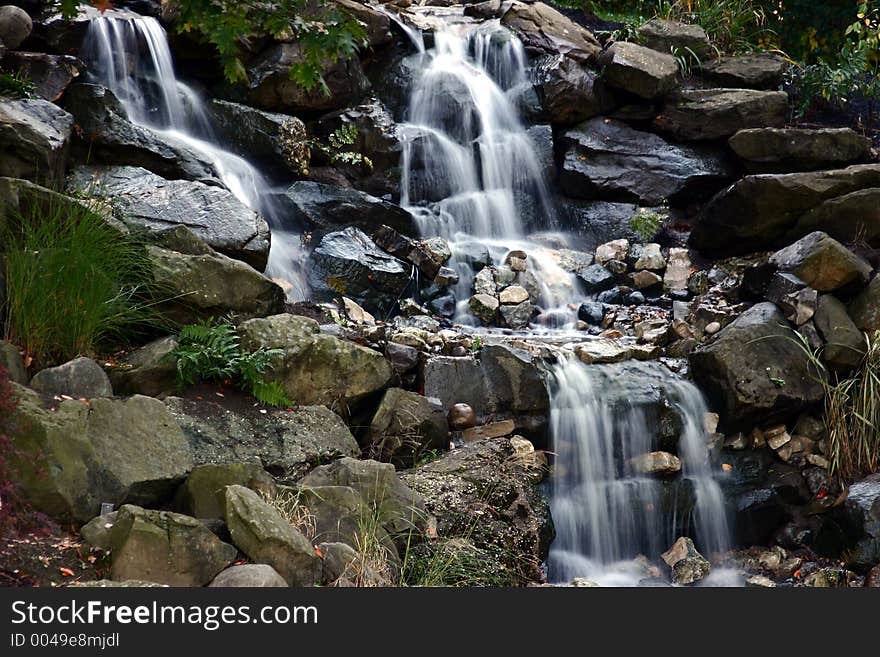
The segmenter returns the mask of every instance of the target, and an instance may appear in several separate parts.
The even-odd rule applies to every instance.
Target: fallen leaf
[[[70,569],[65,567],[62,567],[59,569],[62,575],[66,577],[71,577],[75,576],[75,575],[74,571]]]
[[[322,559],[324,558],[324,553],[319,547],[315,546],[314,545],[314,549],[317,556]]]
[[[733,466],[727,463],[723,463],[721,466],[723,472],[729,472],[733,470]]]

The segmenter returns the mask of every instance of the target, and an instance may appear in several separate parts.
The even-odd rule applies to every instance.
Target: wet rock
[[[637,290],[643,290],[658,286],[660,286],[663,282],[663,278],[657,274],[653,272],[643,270],[634,273],[629,276],[633,287]]]
[[[353,143],[346,148],[370,159],[374,170],[380,171],[393,169],[399,165],[402,150],[398,128],[388,108],[378,98],[372,97],[357,105],[322,117],[319,125],[328,132],[344,126],[352,126],[356,131]]]
[[[738,89],[742,88],[755,89],[776,89],[781,85],[786,64],[785,60],[770,53],[759,53],[732,57],[723,57],[705,62],[699,72],[701,76],[720,86]]]
[[[857,327],[864,331],[871,331],[880,330],[880,276],[875,276],[868,285],[848,304],[848,313]]]
[[[696,89],[682,91],[669,99],[662,113],[654,122],[656,128],[684,141],[711,140],[731,136],[742,129],[764,127],[782,127],[786,120],[788,109],[788,96],[783,92],[740,89]]]
[[[371,48],[387,45],[393,41],[391,30],[391,19],[385,14],[368,5],[352,0],[334,0],[334,4],[339,5],[345,12],[360,22],[365,27],[367,43]]]
[[[112,397],[113,391],[110,381],[103,369],[94,361],[88,358],[80,357],[59,366],[42,370],[33,377],[30,383],[32,388],[51,395],[65,395],[77,398]]]
[[[177,492],[176,501],[179,510],[199,519],[218,519],[226,521],[226,502],[225,487],[232,485],[240,485],[265,494],[269,494],[275,492],[275,482],[260,464],[239,462],[223,464],[208,464],[195,467]]]
[[[806,355],[798,345],[797,337],[788,326],[781,312],[772,303],[762,303],[753,306],[715,336],[714,340],[693,352],[689,359],[694,379],[708,395],[715,409],[721,413],[725,429],[741,427],[751,428],[754,424],[788,417],[797,413],[810,403],[822,400],[822,388],[816,380],[818,374],[811,369]]]
[[[586,292],[591,293],[603,291],[613,286],[615,282],[615,276],[600,264],[594,264],[579,272],[578,277],[581,281]]]
[[[528,328],[533,312],[533,305],[527,300],[518,304],[512,305],[502,305],[499,309],[499,313],[506,327],[516,330]]]
[[[37,179],[41,181],[56,182],[63,179],[74,121],[72,116],[52,103],[41,99],[17,99],[5,98],[0,106],[0,147],[5,155],[0,160],[0,175],[14,178]]]
[[[665,563],[671,568],[673,582],[680,585],[688,585],[702,580],[709,574],[710,564],[696,549],[691,538],[681,537],[671,546],[669,550],[661,555]]]
[[[144,580],[177,587],[202,586],[208,583],[235,559],[237,552],[233,546],[222,542],[195,518],[171,512],[147,510],[133,505],[125,505],[120,508],[110,534],[111,558],[111,575],[114,580]]]
[[[269,504],[253,491],[238,485],[232,485],[225,489],[227,514],[226,519],[234,544],[256,562],[271,565],[290,586],[310,586],[321,582],[321,563],[310,541],[284,518],[278,510]]]
[[[578,312],[578,318],[592,325],[597,326],[601,324],[605,313],[603,303],[597,301],[593,302],[586,302],[580,305]]]
[[[623,41],[616,41],[599,56],[599,64],[603,69],[603,81],[610,86],[621,89],[645,99],[653,99],[665,95],[675,87],[679,70],[677,62],[671,54],[659,52],[637,44]]]
[[[369,437],[373,452],[382,460],[411,465],[422,454],[429,450],[443,448],[448,444],[449,430],[442,407],[431,403],[429,399],[417,393],[406,391],[399,388],[392,388],[387,390],[369,426]]]
[[[636,270],[646,270],[661,271],[666,268],[666,261],[661,252],[660,245],[655,243],[649,243],[641,246],[636,260],[634,266]]]
[[[441,268],[437,258],[422,242],[408,238],[387,225],[383,225],[372,232],[372,239],[380,249],[418,268],[427,280],[434,280]]]
[[[855,165],[844,169],[804,173],[751,175],[743,178],[714,197],[704,208],[690,238],[690,244],[704,252],[718,254],[742,253],[783,246],[818,229],[823,230],[836,239],[849,243],[864,232],[864,222],[847,223],[827,222],[820,225],[805,220],[806,214],[824,203],[867,188],[880,187],[880,165]]]
[[[288,587],[287,583],[275,569],[265,564],[243,564],[229,567],[222,571],[210,582],[209,587],[232,588],[259,588]]]
[[[610,111],[615,103],[612,96],[596,73],[581,65],[576,61],[564,55],[542,57],[533,67],[536,87],[539,93],[543,110],[549,120],[554,124],[568,125],[583,121]]]
[[[819,292],[830,292],[854,282],[866,283],[872,270],[869,263],[854,254],[839,242],[821,231],[815,231],[773,254],[770,259],[770,264],[776,266],[779,270],[795,274],[808,285]]]
[[[628,345],[618,341],[604,338],[585,342],[577,346],[575,352],[579,359],[587,364],[606,363],[615,363],[630,359],[646,360],[657,356],[660,350],[656,347],[645,345]]]
[[[357,228],[350,227],[343,230],[329,233],[323,237],[319,245],[311,254],[311,266],[308,272],[310,287],[317,298],[331,299],[338,294],[344,294],[352,298],[370,312],[383,315],[395,304],[410,280],[410,270],[402,261],[384,252],[365,234]]]
[[[0,6],[0,43],[10,50],[16,50],[31,34],[33,27],[32,19],[24,9],[13,5]]]
[[[468,306],[472,314],[485,324],[489,325],[493,324],[497,316],[500,304],[497,298],[483,293],[478,293],[471,297]]]
[[[527,290],[521,286],[517,285],[512,285],[500,291],[499,299],[502,304],[518,304],[529,300],[529,294]]]
[[[681,471],[682,465],[681,460],[676,456],[667,452],[659,451],[640,455],[632,459],[628,463],[629,467],[636,473],[645,474],[659,474],[663,475],[676,473]]]
[[[691,52],[701,60],[706,60],[714,53],[706,33],[701,26],[694,24],[687,24],[669,20],[655,18],[642,25],[638,29],[639,41],[645,46],[662,53],[668,54],[674,52]]]
[[[865,336],[856,326],[847,314],[846,307],[835,297],[831,295],[823,295],[819,297],[814,320],[815,325],[825,342],[825,346],[821,354],[823,361],[833,369],[845,371],[857,367],[863,359],[866,348]]]
[[[671,248],[668,255],[667,266],[664,276],[664,288],[667,290],[683,290],[687,289],[690,274],[692,266],[689,254],[687,249],[677,248]]]
[[[514,1],[507,8],[501,16],[501,24],[512,30],[520,39],[529,51],[552,55],[563,54],[581,64],[592,63],[602,50],[600,44],[589,31],[572,21],[556,10],[541,2],[530,3]]]
[[[753,128],[739,131],[727,141],[734,152],[751,172],[773,172],[780,173],[815,170],[845,166],[866,160],[870,152],[870,140],[847,128],[800,129],[794,128]]]

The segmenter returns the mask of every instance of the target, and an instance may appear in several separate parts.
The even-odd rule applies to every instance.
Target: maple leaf
[[[91,0],[91,4],[101,13],[105,13],[109,9],[113,9],[115,4],[110,0]]]

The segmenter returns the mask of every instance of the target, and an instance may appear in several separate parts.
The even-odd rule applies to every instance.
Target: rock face
[[[465,537],[476,546],[488,552],[505,566],[504,579],[506,584],[511,585],[533,580],[547,554],[554,533],[547,503],[536,485],[543,475],[532,467],[527,459],[518,458],[508,437],[477,441],[450,452],[440,459],[400,475],[404,482],[424,497],[428,509],[437,519],[437,534],[442,539]]]
[[[120,509],[110,534],[110,543],[112,559],[111,576],[115,581],[140,580],[180,587],[204,586],[234,560],[237,552],[233,546],[222,542],[210,531],[196,519],[176,513],[148,510],[132,505],[124,505]]]
[[[870,153],[870,141],[849,128],[799,129],[793,128],[753,128],[739,131],[731,137],[728,143],[734,152],[751,172],[779,173],[814,170],[844,166],[866,160]]]
[[[675,86],[679,69],[677,62],[671,54],[663,53],[629,42],[620,41],[614,43],[599,56],[599,63],[604,69],[603,80],[609,85],[623,90],[645,99],[653,99],[664,95],[672,90]]]
[[[274,411],[246,414],[226,409],[212,402],[202,402],[172,397],[165,400],[165,405],[183,430],[191,446],[194,464],[228,464],[245,463],[258,465],[282,481],[295,481],[308,472],[314,465],[341,456],[357,456],[360,451],[355,439],[340,417],[325,406],[298,406],[290,411]]]
[[[866,232],[876,238],[880,233],[862,218],[854,221],[840,222],[830,212],[822,222],[816,213],[826,203],[854,202],[847,197],[872,188],[880,187],[880,165],[855,165],[842,169],[814,172],[772,175],[768,174],[746,176],[717,195],[705,206],[690,238],[691,245],[702,251],[716,253],[740,253],[782,246],[815,230],[822,230],[838,240],[849,242]]]
[[[703,64],[700,74],[707,79],[720,86],[732,88],[775,89],[782,83],[786,62],[781,58],[769,53],[760,53],[733,57],[725,57],[711,60]]]
[[[864,356],[866,348],[865,336],[856,326],[847,314],[846,307],[835,297],[831,295],[821,295],[818,300],[814,321],[816,328],[826,343],[821,355],[824,361],[833,369],[846,371],[858,366]]]
[[[303,61],[298,45],[291,43],[280,43],[272,46],[258,56],[248,67],[249,88],[247,92],[249,103],[266,110],[287,113],[328,111],[349,105],[367,89],[368,82],[357,59],[339,59],[335,62],[327,58],[322,59],[322,74],[330,93],[324,93],[318,88],[309,91],[290,77],[291,65]]]
[[[816,231],[771,255],[770,263],[782,271],[794,274],[809,286],[820,292],[830,292],[852,283],[866,283],[873,269],[869,263],[853,253],[839,242],[822,232]]]
[[[410,281],[410,268],[401,261],[379,249],[367,235],[355,227],[348,228],[327,234],[311,254],[311,266],[308,272],[309,281],[314,297],[329,299],[341,294],[351,298],[371,313],[383,315],[392,308]]]
[[[58,101],[75,78],[77,78],[84,67],[82,62],[71,56],[24,52],[7,53],[3,64],[10,70],[17,70],[34,84],[34,92],[45,100],[52,102]]]
[[[443,409],[434,405],[424,396],[398,388],[392,388],[387,390],[370,424],[369,431],[373,450],[384,460],[392,460],[397,463],[410,463],[428,450],[444,448],[447,444],[449,431]]]
[[[657,205],[664,201],[685,198],[690,202],[694,197],[708,197],[730,180],[733,174],[732,169],[722,157],[714,152],[699,148],[676,146],[656,135],[636,130],[621,122],[602,118],[596,118],[581,124],[565,133],[562,143],[566,145],[564,165],[560,177],[560,185],[566,195],[577,198],[635,202],[644,205]]]
[[[275,569],[265,564],[243,564],[226,568],[212,580],[208,587],[231,588],[257,588],[288,587],[287,583]]]
[[[282,349],[284,353],[273,363],[274,367],[268,378],[281,382],[290,398],[300,404],[323,404],[345,413],[346,408],[387,387],[392,377],[391,365],[382,354],[367,348],[320,333],[318,323],[308,318],[289,315],[277,315],[269,318],[249,320],[239,327],[242,348],[252,350],[262,347]]]
[[[269,229],[265,221],[260,215],[243,204],[224,188],[211,186],[196,181],[166,180],[140,167],[79,167],[69,182],[70,186],[82,193],[112,198],[114,211],[118,218],[127,223],[155,230],[184,226],[207,244],[228,256],[244,261],[262,272],[268,260],[269,242]]]
[[[385,224],[403,234],[416,235],[417,231],[412,215],[399,206],[357,190],[344,188],[322,183],[309,181],[300,181],[295,183],[286,190],[285,196],[290,202],[294,217],[321,234],[351,226],[355,226],[366,233],[371,233]]]
[[[284,518],[279,511],[269,504],[253,491],[238,485],[226,487],[227,524],[235,545],[256,562],[272,566],[290,586],[311,586],[321,582],[321,563],[310,541]]]
[[[160,135],[129,120],[122,104],[110,90],[97,85],[80,83],[71,87],[66,94],[66,107],[73,115],[82,130],[83,147],[90,163],[110,165],[137,165],[169,179],[182,179],[216,183],[218,176],[212,164],[201,154],[170,135]]]
[[[638,28],[639,41],[645,46],[662,53],[669,54],[675,50],[684,53],[688,51],[692,52],[701,60],[706,60],[714,53],[705,30],[699,25],[681,23],[674,21],[656,18],[647,22]]]
[[[55,181],[63,180],[74,120],[70,114],[51,103],[40,99],[7,99],[0,104],[0,148],[4,155],[0,160],[0,176]]]
[[[564,55],[582,64],[590,63],[597,57],[601,50],[600,44],[588,30],[575,23],[556,10],[541,2],[530,3],[513,1],[501,17],[501,24],[514,31],[529,51],[554,55],[559,54]]]
[[[798,345],[797,335],[789,328],[783,314],[772,303],[761,303],[752,307],[719,332],[713,341],[699,348],[689,356],[694,379],[709,396],[714,408],[721,412],[725,428],[739,428],[750,429],[756,423],[767,423],[794,415],[806,405],[820,401],[823,395],[822,388],[816,379],[820,375],[810,367],[806,355]]]
[[[596,73],[563,55],[541,57],[534,67],[536,82],[544,112],[552,123],[565,125],[588,119],[610,110],[613,106],[613,99]]]
[[[113,391],[109,378],[102,368],[94,361],[88,358],[80,357],[57,367],[45,369],[37,373],[31,381],[30,386],[35,389],[48,394],[57,395],[66,395],[78,398],[107,397],[113,396]]]
[[[784,92],[721,88],[685,90],[678,93],[667,102],[662,113],[654,122],[656,128],[684,141],[708,140],[730,137],[741,129],[765,127],[781,127],[785,123],[788,110],[788,96]]]

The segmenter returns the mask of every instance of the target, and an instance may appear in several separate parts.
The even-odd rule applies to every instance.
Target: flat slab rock
[[[768,127],[782,127],[786,122],[788,110],[788,95],[783,92],[720,88],[716,89],[695,89],[681,91],[670,98],[654,122],[655,128],[684,141],[710,140],[728,137],[745,128]]]

